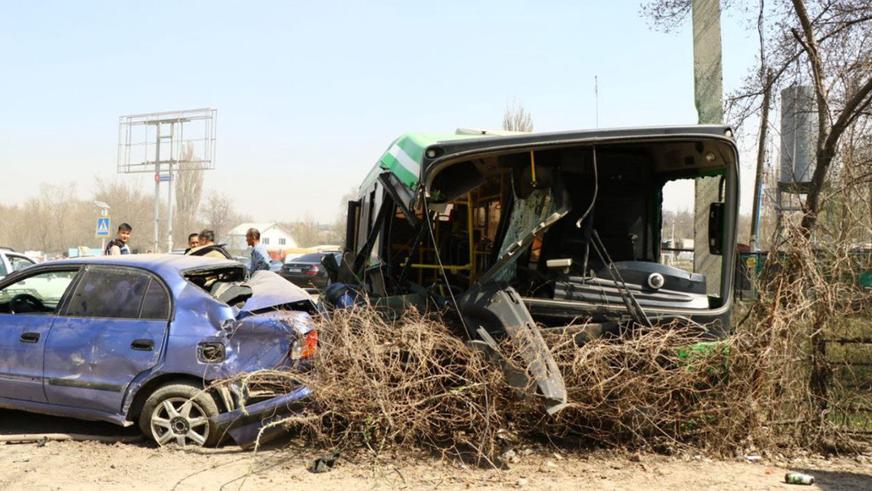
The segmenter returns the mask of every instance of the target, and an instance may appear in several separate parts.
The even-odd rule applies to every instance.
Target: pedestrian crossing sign
[[[98,217],[96,225],[96,235],[98,238],[103,237],[110,237],[110,217]]]

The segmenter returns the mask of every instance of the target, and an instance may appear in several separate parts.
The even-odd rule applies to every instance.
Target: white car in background
[[[12,248],[0,247],[0,280],[13,272],[21,270],[33,265],[37,263],[35,260],[23,254],[15,252]]]

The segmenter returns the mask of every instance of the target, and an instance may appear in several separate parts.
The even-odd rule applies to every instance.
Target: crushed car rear
[[[185,283],[178,295],[178,304],[169,335],[163,364],[148,377],[150,381],[164,374],[190,374],[204,381],[220,407],[218,414],[209,414],[210,426],[230,435],[238,445],[246,445],[254,438],[266,419],[293,411],[310,393],[306,386],[275,388],[253,387],[246,383],[245,374],[262,370],[308,370],[317,348],[317,332],[314,327],[313,315],[318,315],[318,309],[306,292],[269,271],[259,271],[246,280],[244,267],[224,264],[184,271]],[[160,443],[167,430],[149,421],[139,420],[143,431]]]

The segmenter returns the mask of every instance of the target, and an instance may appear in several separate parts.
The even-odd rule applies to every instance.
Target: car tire
[[[216,402],[207,392],[191,384],[181,383],[174,383],[158,388],[148,397],[140,414],[139,425],[144,434],[161,446],[172,444],[184,446],[215,446],[221,438],[220,429],[209,420],[219,414]]]

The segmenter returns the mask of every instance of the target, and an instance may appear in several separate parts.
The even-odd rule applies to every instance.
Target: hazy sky
[[[689,27],[672,34],[655,33],[639,13],[640,1],[371,1],[199,2],[191,1],[23,2],[0,1],[0,203],[20,203],[36,193],[40,183],[74,184],[83,198],[90,196],[95,178],[116,179],[117,124],[120,115],[210,106],[218,109],[216,168],[206,176],[206,190],[221,190],[233,196],[239,210],[259,221],[300,219],[307,215],[331,222],[338,211],[341,196],[360,181],[393,138],[407,131],[452,132],[458,127],[499,127],[505,106],[517,100],[531,112],[537,131],[591,128],[595,126],[593,79],[599,77],[599,127],[696,123],[693,101],[692,42]],[[724,90],[737,87],[753,63],[757,37],[736,17],[724,14]],[[151,176],[121,176],[152,193]],[[743,209],[747,209],[751,187],[744,178]],[[744,157],[743,177],[749,176],[753,158]]]

